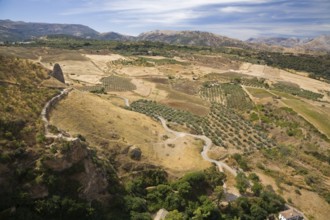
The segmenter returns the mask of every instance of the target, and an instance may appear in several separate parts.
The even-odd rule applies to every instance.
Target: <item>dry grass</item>
[[[307,77],[302,74],[296,74],[283,70],[263,65],[259,65],[247,63],[243,63],[240,68],[240,72],[248,75],[253,76],[259,77],[271,80],[272,81],[277,82],[281,81],[290,82],[298,85],[303,89],[309,90],[317,93],[321,90],[324,90],[329,91],[329,84],[328,84],[324,82]]]
[[[134,112],[128,111],[117,106],[108,101],[106,96],[102,97],[96,95],[78,91],[73,91],[67,98],[60,103],[53,112],[51,118],[51,122],[56,126],[73,134],[81,134],[86,137],[88,141],[92,142],[95,146],[99,146],[101,140],[106,141],[110,143],[109,148],[116,145],[115,143],[120,143],[121,146],[135,145],[141,148],[144,161],[162,166],[172,173],[178,173],[182,174],[188,171],[204,169],[210,165],[202,159],[198,145],[199,144],[187,137],[173,140],[174,148],[164,146],[163,135],[171,136],[162,128],[161,124],[144,115]],[[103,149],[99,147],[101,151],[106,151],[111,149]]]
[[[34,60],[38,59],[38,56],[42,53],[42,49],[37,48],[33,48],[15,47],[7,47],[1,46],[0,49],[0,54],[6,56],[17,57],[25,59],[29,59]]]

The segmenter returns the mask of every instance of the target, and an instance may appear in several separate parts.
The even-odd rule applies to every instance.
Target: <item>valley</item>
[[[72,50],[48,47],[12,47],[2,46],[0,50],[0,56],[17,57],[41,68],[52,69],[56,62],[61,66],[66,84],[58,83],[55,78],[45,76],[37,85],[44,88],[58,91],[69,88],[70,92],[51,109],[44,139],[38,145],[45,145],[48,157],[64,160],[66,152],[76,149],[76,145],[66,148],[57,142],[86,142],[89,153],[84,153],[84,172],[90,176],[87,168],[98,170],[97,177],[101,183],[86,183],[75,175],[81,182],[80,186],[87,200],[94,199],[101,203],[97,198],[105,188],[105,180],[101,178],[104,167],[111,167],[111,175],[120,189],[121,196],[110,190],[104,193],[139,201],[148,200],[147,208],[128,208],[127,201],[121,204],[136,215],[154,214],[161,208],[165,208],[171,213],[178,210],[191,218],[196,214],[185,206],[159,202],[162,189],[167,192],[163,200],[176,198],[183,203],[193,201],[204,207],[215,203],[216,190],[222,185],[227,195],[234,195],[235,201],[225,200],[226,196],[221,197],[220,211],[210,211],[211,215],[222,215],[229,219],[235,217],[234,212],[241,209],[239,202],[245,200],[253,207],[253,200],[266,199],[262,195],[266,194],[281,201],[276,208],[263,207],[267,214],[277,214],[285,203],[298,209],[309,219],[327,219],[330,197],[330,139],[330,86],[327,82],[311,78],[306,73],[233,59],[225,53],[215,52],[202,52],[178,47],[172,56],[160,52],[157,56],[121,53],[117,51],[99,51],[87,49]],[[199,189],[195,180],[206,186],[200,194],[190,197],[184,194],[185,188],[179,184],[190,184],[186,190]],[[16,78],[2,71],[0,83],[17,82]],[[47,161],[46,165],[57,169],[65,165]],[[68,134],[72,139],[57,140],[58,134]],[[115,205],[111,216],[119,216]],[[47,129],[57,133],[55,136],[47,135]],[[227,207],[228,202],[232,202],[233,210]],[[247,183],[246,187],[238,187],[243,182]],[[202,195],[209,199],[200,200]],[[43,129],[38,121],[41,134]],[[283,201],[275,196],[284,197]]]

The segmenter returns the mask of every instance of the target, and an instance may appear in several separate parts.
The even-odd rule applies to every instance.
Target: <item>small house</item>
[[[279,220],[304,220],[303,215],[296,210],[292,208],[287,210],[286,210],[279,213]]]

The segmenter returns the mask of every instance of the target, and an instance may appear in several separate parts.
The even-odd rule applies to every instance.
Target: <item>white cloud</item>
[[[133,13],[141,12],[148,13],[159,13],[171,11],[184,10],[205,6],[217,4],[236,4],[241,3],[247,4],[268,2],[265,0],[183,0],[179,1],[175,0],[160,0],[156,1],[152,0],[115,0],[111,1],[101,0],[89,0],[81,7],[69,10],[63,13],[67,15],[78,14],[82,14],[96,12],[104,12],[127,11]]]
[[[309,33],[323,33],[330,29],[323,25],[330,24],[330,15],[328,12],[330,5],[327,1],[322,1],[316,0],[313,2],[307,0],[295,1],[261,0],[162,0],[155,1],[153,0],[84,0],[83,3],[79,2],[80,6],[63,12],[62,15],[92,17],[96,15],[104,18],[102,21],[103,31],[107,31],[114,30],[118,32],[124,32],[127,34],[136,34],[142,32],[156,29],[189,30],[199,30],[208,31],[237,38],[244,39],[249,37],[267,34],[280,35],[308,35]],[[107,25],[109,29],[104,30]]]
[[[220,12],[229,13],[241,13],[247,12],[251,11],[246,8],[240,7],[227,6],[229,7],[224,7],[219,9]]]

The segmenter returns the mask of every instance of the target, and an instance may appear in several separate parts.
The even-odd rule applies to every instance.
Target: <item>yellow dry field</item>
[[[40,86],[54,88],[67,88],[67,86],[58,80],[52,77],[49,77],[51,78],[45,80],[42,82],[41,82]]]
[[[330,91],[329,84],[328,84],[324,82],[307,77],[302,74],[297,74],[291,73],[287,71],[263,65],[259,65],[248,63],[243,63],[240,68],[240,71],[245,74],[253,76],[265,78],[276,82],[279,81],[285,81],[297,84],[302,88],[308,90],[315,92],[319,92],[321,90],[325,90]]]
[[[109,67],[109,62],[119,60],[123,60],[127,59],[123,56],[117,54],[105,55],[98,55],[84,54],[84,56],[88,58],[92,63],[105,73],[111,74],[112,69],[110,68]]]
[[[127,59],[123,56],[118,54],[102,55],[99,55],[85,54],[86,57],[95,62],[101,62],[99,63],[104,64],[110,61],[114,61],[122,59],[123,60]]]
[[[120,75],[131,76],[135,76],[156,75],[164,75],[157,69],[159,68],[153,67],[148,67],[130,66],[126,66],[128,67],[124,67],[116,69],[115,68],[115,72],[119,74]]]
[[[93,84],[97,84],[101,78],[107,75],[111,74],[111,69],[108,68],[108,62],[120,59],[125,59],[125,57],[116,54],[108,55],[93,55],[81,54],[76,52],[72,53],[66,52],[60,55],[55,54],[53,55],[43,55],[40,59],[45,67],[52,69],[54,63],[59,63],[62,69],[65,76],[65,80],[69,82],[71,79],[76,80],[80,82]]]
[[[194,138],[186,136],[184,137],[173,137],[173,135],[168,135],[170,138],[164,141],[153,146],[155,152],[157,156],[156,159],[162,166],[170,168],[169,171],[172,175],[180,176],[188,172],[198,170],[205,169],[211,166],[211,163],[207,162],[203,160],[200,153],[203,147],[203,146],[200,140],[195,140]]]
[[[163,167],[171,173],[180,175],[187,171],[200,170],[210,166],[210,163],[203,160],[200,154],[200,149],[199,142],[188,137],[178,138],[170,141],[175,147],[171,147],[164,143],[163,136],[166,135],[170,137],[172,136],[163,129],[160,122],[155,121],[144,115],[123,109],[113,104],[106,97],[101,97],[97,95],[74,90],[70,93],[68,97],[60,102],[53,111],[51,115],[51,123],[59,128],[69,132],[73,135],[76,134],[81,134],[87,138],[94,146],[98,146],[100,140],[109,141],[111,146],[116,143],[127,146],[133,145],[138,147],[142,150],[143,160]],[[108,149],[99,149],[103,151]]]
[[[299,210],[303,210],[306,217],[310,219],[321,220],[327,220],[329,219],[329,215],[330,205],[323,199],[319,197],[316,193],[302,189],[300,190],[301,194],[302,195],[298,195],[295,191],[294,187],[287,186],[284,193],[283,198],[287,199],[291,198],[292,201],[294,206]]]
[[[291,199],[294,207],[299,210],[303,210],[305,215],[310,219],[314,219],[327,220],[328,218],[328,210],[330,210],[330,205],[322,198],[314,192],[303,189],[299,189],[301,195],[295,193],[296,187],[283,184],[281,184],[282,190],[279,189],[274,179],[266,175],[260,171],[254,172],[258,175],[263,185],[269,185],[286,200]]]
[[[148,97],[151,93],[155,87],[155,85],[154,84],[141,79],[138,79],[134,78],[130,81],[136,86],[136,90],[134,90],[134,92],[143,97]]]
[[[166,59],[170,59],[168,57],[160,56],[139,56],[139,57],[152,59],[159,60]]]
[[[99,79],[101,78],[105,75],[103,71],[97,66],[90,61],[71,61],[67,60],[69,61],[63,61],[58,63],[60,64],[64,74],[72,79],[78,80],[83,82],[94,83],[98,83]]]

